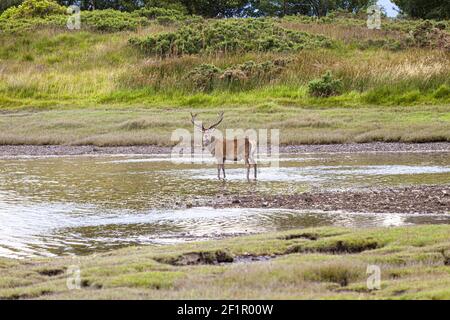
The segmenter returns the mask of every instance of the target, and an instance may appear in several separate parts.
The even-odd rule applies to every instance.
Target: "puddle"
[[[316,226],[381,227],[437,223],[450,223],[450,215],[354,214],[350,213],[272,209],[250,209],[240,208],[214,209],[207,206],[215,197],[250,192],[257,194],[294,193],[308,191],[313,188],[323,191],[347,188],[360,188],[376,186],[396,186],[422,184],[450,184],[450,153],[415,153],[377,154],[320,154],[288,155],[281,157],[280,168],[272,168],[266,163],[261,163],[258,182],[246,183],[244,164],[231,164],[227,166],[227,182],[216,180],[216,170],[212,164],[190,163],[187,158],[174,165],[166,155],[146,156],[92,156],[0,159],[0,257],[56,256],[66,254],[87,254],[134,244],[165,244],[207,239],[269,231],[274,231]],[[186,208],[187,203],[195,206],[199,203],[205,207]]]

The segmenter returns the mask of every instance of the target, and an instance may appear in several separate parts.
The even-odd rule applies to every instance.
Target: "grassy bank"
[[[225,110],[225,121],[219,128],[271,128],[280,129],[280,143],[285,144],[309,144],[382,141],[423,142],[450,141],[450,116],[449,107],[445,105],[396,107],[342,107],[334,106],[317,108],[313,107],[284,106],[274,102],[266,102],[253,105],[223,108],[196,108],[201,113],[200,118],[210,124],[217,116],[218,110]],[[71,144],[78,145],[91,144],[102,146],[155,144],[160,145],[170,145],[176,143],[170,140],[172,131],[177,128],[184,128],[192,131],[189,112],[192,108],[143,108],[139,106],[123,108],[110,106],[103,108],[95,107],[91,108],[54,110],[38,112],[25,111],[0,114],[0,144]]]
[[[153,298],[278,299],[282,298],[319,299],[360,299],[450,299],[450,262],[449,241],[450,227],[445,225],[431,225],[410,227],[375,229],[318,228],[234,238],[224,240],[159,247],[147,246],[131,247],[87,257],[72,258],[68,257],[25,261],[0,259],[0,297],[8,299],[27,298],[53,299],[58,298]],[[378,265],[381,270],[381,289],[369,290],[366,285],[368,265]],[[81,273],[81,290],[68,290],[66,284],[68,267],[79,266]],[[252,258],[262,260],[250,262]]]

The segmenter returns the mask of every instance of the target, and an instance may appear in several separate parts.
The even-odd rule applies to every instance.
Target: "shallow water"
[[[274,168],[263,162],[259,167],[258,182],[245,182],[245,170],[242,164],[227,164],[227,182],[217,181],[216,170],[212,164],[192,163],[187,159],[179,159],[177,164],[172,163],[167,155],[139,156],[28,157],[0,159],[0,256],[6,257],[51,256],[65,254],[85,254],[133,244],[162,244],[293,228],[331,225],[355,227],[390,226],[431,223],[450,223],[450,215],[355,214],[340,212],[324,212],[272,209],[214,209],[208,206],[216,196],[253,192],[257,194],[293,193],[311,190],[359,189],[374,186],[392,186],[422,184],[450,184],[450,153],[370,153],[365,154],[319,154],[285,155],[279,161],[280,168]],[[186,208],[186,204],[199,205],[203,207]]]

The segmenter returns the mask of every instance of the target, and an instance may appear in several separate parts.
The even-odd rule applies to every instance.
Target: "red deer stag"
[[[255,159],[254,159],[257,146],[256,141],[253,141],[248,137],[229,139],[224,139],[221,137],[215,137],[214,132],[215,128],[223,121],[223,112],[220,113],[218,120],[212,125],[206,128],[203,123],[199,124],[196,120],[197,114],[191,114],[191,121],[202,133],[202,146],[206,147],[216,160],[217,161],[218,179],[220,179],[220,170],[222,169],[224,180],[225,178],[225,171],[224,164],[226,160],[238,161],[243,159],[247,167],[247,178],[249,181],[250,167],[254,166],[254,178],[257,179],[257,165]]]

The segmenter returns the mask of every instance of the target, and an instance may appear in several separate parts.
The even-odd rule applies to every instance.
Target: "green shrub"
[[[427,20],[425,20],[419,24],[411,31],[411,35],[413,39],[415,45],[419,47],[426,47],[437,48],[450,49],[450,34],[444,29],[447,27],[446,23],[437,23]]]
[[[330,71],[327,71],[321,78],[310,81],[308,87],[310,96],[321,97],[328,97],[338,95],[342,92],[342,83],[340,79],[334,79]]]
[[[190,15],[186,15],[183,11],[174,9],[169,9],[157,7],[147,7],[134,11],[133,14],[140,17],[144,17],[150,20],[154,20],[158,23],[162,25],[172,25],[180,23],[189,24],[195,22],[200,22],[204,19],[200,16]]]
[[[448,27],[448,23],[445,21],[439,21],[435,22],[435,28],[442,30],[446,30]]]
[[[260,83],[263,82],[268,82],[276,78],[279,73],[291,62],[291,59],[278,58],[272,61],[268,61],[261,63],[256,63],[252,61],[248,61],[242,64],[235,66],[233,66],[225,70],[221,76],[221,80],[225,80],[226,83],[231,84],[238,82],[242,85],[242,82],[251,81]]]
[[[246,18],[247,19],[229,19],[217,20],[206,22],[198,22],[183,26],[178,31],[153,35],[143,39],[134,38],[130,39],[130,43],[140,49],[145,53],[163,56],[173,56],[187,54],[194,54],[203,52],[210,53],[247,52],[253,51],[264,52],[272,51],[275,52],[281,52],[294,51],[307,48],[327,47],[331,45],[331,41],[326,37],[318,35],[312,35],[308,33],[285,29],[267,20]]]
[[[48,16],[66,14],[66,8],[59,5],[56,1],[50,0],[25,0],[22,4],[16,7],[12,7],[3,12],[1,16],[3,18],[10,19],[31,18],[35,18],[37,17],[42,18]]]
[[[81,13],[81,28],[84,30],[88,29],[88,30],[104,32],[114,32],[128,30],[135,30],[139,27],[147,25],[151,22],[147,18],[131,13],[118,11],[116,10],[109,9],[105,10],[83,11]],[[27,17],[24,18],[4,17],[3,14],[0,18],[0,30],[7,32],[20,32],[26,30],[35,29],[41,27],[50,27],[65,28],[68,16],[60,13],[45,16]]]
[[[252,87],[250,86],[263,83],[273,80],[287,65],[292,60],[288,59],[280,58],[272,61],[268,61],[261,63],[256,63],[253,61],[248,61],[242,64],[231,66],[224,70],[210,64],[203,64],[193,69],[187,76],[187,77],[192,83],[195,89],[203,91],[210,91],[216,87],[221,86],[228,88],[236,87],[240,89]]]
[[[109,32],[113,32],[127,30],[134,30],[141,26],[149,25],[149,20],[144,17],[132,14],[133,13],[123,12],[111,9],[106,10],[82,11],[81,14],[82,29],[84,25],[85,26],[90,29],[98,31]]]
[[[0,18],[0,32],[13,33],[19,32],[23,32],[27,30],[32,30],[45,27],[51,27],[62,28],[66,26],[67,20],[67,16],[63,15],[53,15],[41,18],[40,17],[34,18],[30,18],[10,19]]]
[[[144,8],[137,10],[133,11],[133,14],[139,16],[144,17],[150,20],[153,20],[158,18],[159,17],[170,17],[182,20],[185,16],[185,14],[184,13],[178,10],[170,9],[155,7],[150,7],[148,8]]]
[[[215,66],[210,64],[203,64],[193,69],[190,73],[186,76],[191,80],[194,86],[198,89],[204,91],[210,91],[214,88],[214,83],[218,78],[218,77],[221,72],[221,70]]]

